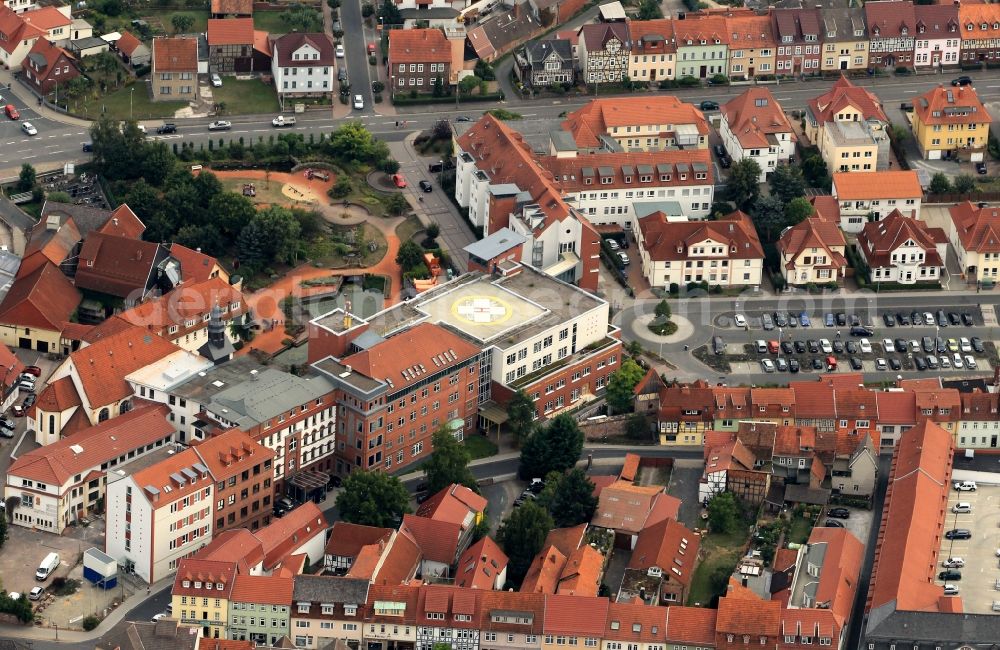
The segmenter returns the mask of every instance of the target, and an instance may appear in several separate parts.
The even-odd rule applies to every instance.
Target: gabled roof
[[[252,48],[254,42],[254,33],[253,18],[232,18],[216,19],[210,18],[207,22],[207,39],[209,46],[230,45],[245,45]]]
[[[58,27],[69,27],[72,23],[72,19],[68,17],[61,12],[54,6],[45,6],[34,10],[20,14],[25,23],[47,32]]]
[[[836,247],[846,247],[846,241],[843,234],[836,223],[813,215],[782,233],[777,245],[778,250],[784,255],[789,256],[788,267],[794,269],[794,263],[798,256],[808,249],[817,248],[826,252],[832,266],[839,267],[846,265],[846,260],[841,252],[832,250]]]
[[[742,48],[767,48],[776,46],[772,23],[769,16],[765,15],[747,14],[740,13],[726,18],[730,40],[729,44],[731,49]]]
[[[209,279],[214,268],[219,265],[217,259],[198,250],[194,250],[177,243],[171,243],[170,248],[170,255],[178,261],[181,267],[182,282],[200,282]]]
[[[926,125],[983,124],[991,124],[992,118],[980,100],[974,86],[947,86],[939,85],[914,100],[914,121]]]
[[[796,142],[797,138],[787,117],[778,102],[766,87],[753,87],[728,102],[721,107],[722,116],[743,149],[767,147],[775,143],[773,135],[784,133],[790,134],[790,142]]]
[[[0,8],[0,46],[10,54],[25,41],[41,38],[44,34],[43,28],[30,24],[4,3]]]
[[[388,61],[392,64],[411,63],[451,62],[451,45],[440,28],[426,28],[424,29],[392,30],[389,35]]]
[[[752,639],[763,636],[775,638],[779,635],[782,604],[775,600],[763,600],[747,588],[741,586],[731,577],[727,594],[719,599],[716,627],[717,634],[750,635]]]
[[[279,519],[275,519],[267,526],[257,531],[255,535],[261,541],[265,556],[264,560],[265,568],[271,568],[286,559],[309,540],[317,536],[325,536],[327,526],[325,515],[313,501],[307,501]]]
[[[877,96],[864,88],[856,86],[846,77],[842,75],[829,90],[808,102],[809,109],[819,123],[832,122],[835,116],[845,108],[850,106],[858,110],[864,120],[873,119],[886,123],[888,120],[881,107],[881,103]]]
[[[621,641],[632,644],[641,643],[650,643],[655,644],[662,643],[665,638],[665,630],[668,607],[647,605],[641,602],[611,602],[609,606],[606,631],[603,636],[606,640]]]
[[[78,72],[74,63],[70,57],[64,50],[45,39],[38,39],[29,51],[25,64],[39,74],[35,75],[44,80],[51,75],[57,62],[62,57],[70,67],[68,74],[75,76]]]
[[[521,584],[520,591],[524,593],[555,594],[559,578],[566,564],[568,553],[564,553],[554,546],[545,545],[542,550],[533,560]]]
[[[601,145],[598,136],[607,135],[612,128],[642,125],[660,125],[665,124],[680,125],[695,124],[700,135],[708,135],[707,123],[701,111],[692,104],[681,102],[677,97],[669,95],[653,95],[648,97],[621,97],[612,99],[602,98],[593,100],[568,115],[562,125],[562,129],[571,133],[579,147],[595,147]],[[599,25],[587,25],[595,27]]]
[[[193,444],[191,447],[215,478],[220,480],[236,474],[272,459],[276,456],[276,452],[251,438],[248,434],[237,428],[232,429]]]
[[[318,575],[295,575],[294,580],[294,586],[292,599],[298,602],[355,604],[363,606],[366,602],[369,589],[369,581],[336,576]]]
[[[122,31],[119,39],[115,42],[115,46],[119,52],[131,57],[137,48],[143,45],[142,41],[141,41],[128,31]]]
[[[455,585],[460,587],[489,590],[494,588],[497,577],[506,567],[508,563],[508,557],[500,548],[492,538],[486,536],[465,550],[459,559],[455,575]]]
[[[974,251],[980,253],[1000,253],[1000,208],[994,207],[988,207],[978,208],[969,200],[949,208],[953,225],[963,248],[967,251]]]
[[[58,216],[61,224],[65,224],[68,219],[72,218],[83,239],[92,231],[97,230],[104,225],[111,215],[110,211],[86,205],[78,205],[47,200],[43,204],[39,224],[47,223],[49,216]]]
[[[264,553],[263,546],[258,538],[246,528],[239,528],[224,531],[215,535],[210,543],[198,550],[193,557],[198,559],[227,561],[236,562],[241,572],[248,572],[264,562]]]
[[[660,486],[637,486],[625,481],[619,480],[602,490],[599,499],[599,503],[592,521],[592,525],[630,533],[637,533],[647,526],[668,517],[676,518],[680,500],[666,494]]]
[[[916,18],[913,4],[911,0],[880,0],[867,2],[864,5],[870,38],[875,39],[880,38],[884,39],[901,37],[912,38],[916,35]],[[903,33],[904,29],[907,33],[904,37]]]
[[[642,237],[642,244],[653,261],[681,261],[689,259],[690,248],[708,240],[722,244],[726,251],[724,257],[734,259],[763,259],[764,252],[755,228],[749,216],[738,210],[717,221],[671,221],[661,212],[655,212],[637,220]]]
[[[356,557],[363,547],[388,541],[394,531],[390,528],[383,528],[360,525],[342,521],[336,521],[330,531],[330,536],[325,551],[327,555],[346,557]]]
[[[189,72],[197,70],[198,62],[198,43],[196,38],[182,37],[174,37],[172,38],[154,38],[152,45],[152,68],[154,72]]]
[[[180,561],[175,577],[174,584],[171,590],[171,595],[200,596],[207,595],[207,589],[196,589],[193,583],[198,582],[224,585],[222,591],[212,591],[227,599],[231,596],[236,574],[236,564],[230,561],[220,560],[209,560],[186,558]],[[189,587],[184,587],[185,580],[189,583]]]
[[[833,174],[834,196],[840,201],[846,201],[876,199],[918,199],[922,198],[923,193],[916,170],[894,171],[856,172],[837,172]]]
[[[545,601],[544,628],[545,634],[578,636],[597,638],[603,638],[609,607],[608,598],[565,595],[547,595]]]
[[[275,574],[271,575],[250,575],[237,573],[230,597],[232,602],[266,605],[281,605],[288,606],[292,600],[294,581],[292,577]]]
[[[136,291],[144,291],[147,287],[156,265],[162,258],[163,250],[159,243],[136,240],[129,238],[92,232],[86,238],[80,252],[79,261],[75,282],[77,287],[124,298]]]
[[[278,53],[278,65],[285,67],[308,66],[326,66],[335,64],[334,45],[331,37],[323,33],[309,33],[291,32],[273,40],[272,44],[273,50]],[[309,59],[308,61],[296,60],[291,57],[304,46],[309,46],[318,52],[318,59]]]
[[[436,493],[419,506],[415,514],[419,517],[424,517],[436,520],[449,522],[460,526],[464,529],[470,525],[476,514],[485,512],[487,505],[487,500],[461,484],[452,484]]]
[[[935,38],[961,38],[961,33],[959,27],[959,9],[957,4],[947,3],[948,4],[914,5],[917,37],[922,39]]]
[[[136,240],[140,239],[145,230],[145,225],[134,212],[130,209],[128,205],[123,203],[111,212],[110,218],[96,230],[98,232],[108,235],[113,235]]]
[[[450,566],[454,563],[461,531],[460,525],[452,522],[442,521],[406,514],[400,527],[401,532],[405,531],[418,545],[424,558],[428,560],[445,564]]]
[[[133,326],[70,353],[70,361],[79,379],[87,404],[93,409],[116,403],[132,395],[133,390],[125,378],[132,373],[181,350],[176,345],[157,335]]]
[[[30,256],[44,263],[34,265],[34,270],[25,274],[20,274],[26,267],[27,257],[22,263],[19,273],[0,305],[0,323],[20,325],[58,332],[71,317],[81,300],[80,294],[61,271],[40,253]]]
[[[865,547],[853,533],[844,528],[823,527],[817,526],[811,532],[808,541],[809,546],[822,544],[826,545],[823,562],[818,578],[818,584],[813,594],[815,607],[821,607],[830,611],[836,616],[840,627],[845,626],[850,618],[858,587],[864,556]]]
[[[879,221],[866,223],[862,231],[858,236],[858,245],[864,252],[865,259],[871,269],[893,265],[892,253],[909,241],[923,250],[925,254],[923,266],[941,267],[944,263],[936,247],[937,243],[947,243],[946,234],[939,228],[932,228],[924,221],[905,216],[897,210],[894,211]]]
[[[867,612],[892,604],[892,609],[907,611],[936,611],[943,587],[934,582],[937,566],[937,554],[943,534],[954,448],[952,435],[937,424],[925,420],[901,434],[895,450],[868,593]]]
[[[718,612],[714,609],[676,605],[668,608],[666,614],[666,640],[675,644],[683,644],[710,647],[714,646],[716,625]]]
[[[482,620],[482,631],[510,632],[539,635],[543,632],[545,601],[546,597],[542,594],[522,593],[505,591],[483,592],[481,596]],[[512,612],[522,619],[526,619],[527,623],[516,622],[512,621],[508,622],[501,616]],[[496,612],[498,620],[493,620]]]
[[[30,232],[30,238],[24,252],[24,257],[27,258],[36,252],[41,252],[44,257],[54,264],[59,265],[71,255],[78,243],[82,240],[82,236],[72,218],[67,218],[59,225],[52,229],[43,217],[39,222]]]
[[[609,41],[616,39],[623,45],[620,52],[626,53],[630,39],[629,24],[625,22],[615,22],[613,23],[592,23],[584,25],[579,32],[581,41],[586,44],[586,49],[591,52],[604,50]]]
[[[556,593],[561,594],[591,596],[597,596],[604,567],[605,556],[592,546],[584,544],[569,555],[559,577]]]
[[[398,585],[414,576],[423,557],[420,547],[409,532],[401,528],[400,532],[394,536],[390,546],[381,565],[371,579],[373,590],[375,585]],[[408,617],[411,612],[407,612]]]
[[[959,18],[961,25],[962,40],[993,39],[997,38],[998,30],[993,26],[1000,21],[1000,6],[990,3],[980,3],[964,2],[959,5]]]
[[[188,322],[195,319],[194,328],[204,327],[203,316],[212,311],[213,306],[219,306],[224,319],[233,319],[246,309],[243,294],[219,276],[202,282],[184,283],[173,290],[157,298],[146,301],[121,313],[119,317],[137,326],[158,330],[177,325],[179,333],[189,328]],[[240,309],[230,310],[231,304],[241,304]]]
[[[634,55],[677,52],[674,40],[674,23],[672,19],[655,19],[653,20],[635,20],[628,23],[630,35],[631,51]]]
[[[725,18],[721,16],[703,15],[693,15],[690,19],[674,21],[676,43],[680,48],[686,45],[699,46],[702,40],[706,41],[706,45],[727,45],[730,40],[730,35]]]
[[[141,406],[122,415],[85,429],[69,437],[20,455],[10,466],[8,475],[37,481],[56,486],[64,485],[76,475],[88,470],[99,467],[104,463],[143,447],[171,437],[176,429],[165,419],[169,409],[165,404]]]
[[[70,376],[65,376],[47,385],[45,389],[40,393],[34,406],[35,410],[51,413],[62,412],[81,405],[81,401]]]
[[[648,569],[655,566],[660,568],[665,576],[683,585],[689,585],[694,572],[700,548],[700,538],[676,520],[668,519],[653,526],[647,527],[640,532],[627,568],[638,569]]]

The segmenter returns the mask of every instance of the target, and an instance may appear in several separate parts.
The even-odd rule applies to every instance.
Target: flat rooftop
[[[446,327],[478,345],[492,345],[502,349],[515,347],[586,312],[603,306],[605,301],[573,285],[563,282],[523,264],[521,272],[511,276],[495,277],[479,272],[470,272],[421,294],[407,302],[395,305],[367,319],[372,332],[387,337],[406,327],[422,322],[429,322]],[[314,324],[322,325],[339,316],[326,314],[313,320]]]

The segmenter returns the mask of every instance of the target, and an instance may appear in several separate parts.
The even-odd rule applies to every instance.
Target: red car
[[[376,46],[375,43],[369,43],[368,46],[368,54],[370,55],[374,55],[376,50]]]
[[[400,174],[397,173],[392,176],[392,179],[396,187],[401,189],[408,187],[404,177]]]
[[[20,116],[16,108],[13,104],[7,104],[4,109],[7,116],[12,120],[18,120]]]
[[[23,417],[25,414],[25,410],[22,406],[18,405],[11,406],[11,413],[16,417]]]
[[[41,369],[37,366],[26,366],[23,371],[24,374],[32,375],[36,377],[40,377],[41,373]]]

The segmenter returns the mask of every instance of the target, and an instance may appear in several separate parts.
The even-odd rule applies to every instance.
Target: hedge
[[[455,99],[454,95],[450,95],[441,97],[427,96],[419,96],[415,98],[405,95],[396,95],[392,97],[392,103],[396,105],[416,105],[439,104],[454,103]],[[498,102],[504,99],[503,93],[490,93],[492,94],[465,96],[459,98],[459,103],[490,102]]]

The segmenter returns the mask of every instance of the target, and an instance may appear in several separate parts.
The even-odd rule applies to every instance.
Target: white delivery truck
[[[43,581],[47,579],[55,570],[59,566],[60,558],[57,553],[49,553],[40,564],[36,572],[36,580]]]

